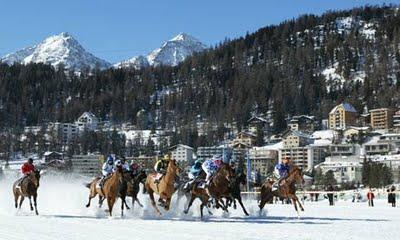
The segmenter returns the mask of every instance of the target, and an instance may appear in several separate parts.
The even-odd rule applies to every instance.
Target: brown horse
[[[35,170],[35,171],[31,173],[27,176],[22,179],[17,180],[13,185],[13,191],[15,203],[15,208],[18,208],[18,199],[20,198],[19,206],[19,210],[21,207],[25,197],[29,197],[30,207],[31,211],[35,210],[36,215],[38,215],[37,204],[37,190],[39,186],[40,178],[40,172],[39,170]],[[34,208],[33,208],[32,204],[32,200],[31,199],[33,196]]]
[[[112,210],[115,203],[119,195],[118,196],[119,193],[120,185],[123,179],[123,172],[122,167],[118,167],[116,171],[104,182],[102,190],[98,185],[98,181],[100,181],[100,178],[98,178],[94,179],[91,183],[86,185],[90,190],[89,198],[89,202],[87,203],[86,207],[90,207],[91,199],[99,195],[99,204],[101,204],[103,200],[101,199],[105,199],[107,200],[108,208],[109,215],[112,216]]]
[[[177,165],[176,160],[170,160],[167,169],[165,176],[164,175],[158,184],[154,183],[157,173],[150,174],[146,177],[145,188],[149,195],[152,205],[155,209],[158,214],[161,215],[161,213],[158,208],[155,201],[154,196],[154,192],[160,196],[159,202],[163,204],[165,210],[169,210],[172,196],[175,191],[175,187],[174,185],[175,181],[175,177],[179,175],[180,169]]]
[[[188,212],[195,199],[198,198],[201,200],[200,211],[202,219],[203,217],[203,208],[208,206],[210,198],[214,198],[216,208],[220,207],[227,212],[227,207],[222,200],[222,198],[231,198],[230,184],[234,182],[235,175],[234,171],[229,164],[222,164],[222,165],[212,179],[208,187],[204,188],[199,187],[198,184],[194,184],[192,188],[191,195],[187,208],[184,211],[185,215]]]
[[[296,195],[296,185],[304,182],[302,171],[298,166],[292,165],[289,172],[288,176],[282,180],[280,185],[276,191],[272,191],[273,180],[268,180],[262,184],[261,189],[261,200],[259,205],[260,213],[266,203],[272,203],[274,197],[277,197],[287,199],[291,199],[294,205],[296,211],[299,216],[299,214],[297,206],[297,202],[298,203],[302,212],[304,209]]]

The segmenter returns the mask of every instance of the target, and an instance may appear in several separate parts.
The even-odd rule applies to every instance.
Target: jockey
[[[199,158],[199,160],[196,160],[194,164],[190,169],[188,174],[189,180],[185,185],[184,188],[185,189],[187,190],[191,188],[192,184],[195,182],[202,170],[202,162]]]
[[[133,175],[135,175],[139,173],[140,168],[139,164],[135,163],[133,160],[131,161],[130,170],[131,170]]]
[[[102,188],[105,181],[113,172],[114,170],[114,159],[112,155],[109,155],[107,158],[106,162],[103,164],[102,169],[102,177],[99,182],[99,186]]]
[[[123,157],[122,156],[120,160],[123,171],[129,171],[131,170],[129,165],[130,164],[126,163],[126,159]]]
[[[222,164],[223,163],[221,155],[216,155],[211,159],[209,159],[205,161],[202,165],[202,169],[206,172],[206,186],[208,186],[210,182],[210,178],[216,173]]]
[[[273,185],[272,187],[272,191],[273,191],[277,190],[280,185],[281,181],[285,178],[286,178],[289,173],[290,168],[289,166],[290,158],[288,157],[286,157],[282,159],[282,162],[277,164],[274,169],[274,175],[277,180]]]
[[[30,173],[35,171],[35,166],[33,164],[33,160],[34,159],[30,158],[27,160],[28,161],[24,163],[21,168],[21,171],[24,177],[30,174]]]
[[[33,164],[33,160],[34,159],[30,158],[21,166],[21,172],[23,175],[23,176],[20,180],[18,184],[19,187],[20,185],[27,176],[31,173],[35,171],[35,166]]]
[[[155,181],[156,185],[157,184],[159,183],[161,179],[166,173],[169,161],[171,160],[171,156],[170,154],[166,154],[165,156],[157,161],[154,167],[154,169],[157,173]]]
[[[107,158],[107,161],[103,164],[102,168],[102,172],[103,178],[105,178],[109,176],[109,175],[113,173],[114,165],[114,159],[110,154]]]

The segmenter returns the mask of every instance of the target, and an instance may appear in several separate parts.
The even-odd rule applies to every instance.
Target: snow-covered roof
[[[353,112],[357,113],[356,109],[350,104],[346,102],[344,102],[336,106],[331,110],[330,114],[332,114],[341,106],[343,107],[346,112]]]
[[[256,116],[251,117],[248,121],[249,122],[250,122],[254,120],[258,120],[264,122],[266,122],[267,124],[268,120],[262,117]]]
[[[312,133],[311,138],[314,139],[325,139],[332,140],[334,139],[335,131],[333,130],[319,130],[321,131],[316,131]]]
[[[280,142],[273,144],[267,145],[260,147],[256,147],[253,149],[258,150],[274,150],[279,151],[277,150],[283,149],[283,141],[280,141]]]

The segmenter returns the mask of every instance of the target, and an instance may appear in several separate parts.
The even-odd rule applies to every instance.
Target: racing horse
[[[132,180],[128,182],[127,186],[127,190],[126,195],[127,196],[132,198],[132,208],[134,207],[134,203],[137,202],[140,207],[143,207],[143,205],[142,205],[137,197],[138,194],[140,190],[140,186],[139,185],[140,183],[144,184],[144,182],[147,177],[147,175],[145,171],[143,170],[138,173],[138,174],[134,176]]]
[[[297,205],[298,202],[301,211],[305,211],[297,196],[296,195],[296,184],[300,184],[304,182],[304,180],[301,168],[295,165],[291,165],[289,172],[286,178],[282,180],[280,185],[276,191],[272,191],[272,186],[274,182],[270,180],[266,180],[261,187],[260,202],[259,207],[261,212],[264,207],[266,203],[272,203],[274,196],[282,199],[291,199],[297,213],[299,217],[299,213]]]
[[[99,195],[99,204],[101,205],[103,198],[107,200],[109,216],[111,217],[112,215],[112,210],[115,203],[119,195],[120,186],[123,180],[123,172],[122,167],[117,167],[116,171],[105,181],[102,188],[101,189],[98,185],[99,180],[100,182],[100,178],[98,178],[94,179],[91,183],[86,184],[86,188],[87,187],[90,189],[89,200],[86,206],[86,207],[90,207],[91,199]]]
[[[227,206],[223,203],[222,198],[227,198],[231,197],[230,184],[234,182],[235,175],[234,171],[229,164],[221,164],[221,166],[212,178],[208,187],[207,188],[201,187],[197,184],[194,184],[191,191],[191,197],[187,207],[184,211],[185,214],[187,214],[191,206],[196,198],[200,198],[201,202],[200,208],[201,218],[203,218],[203,208],[208,206],[210,198],[214,198],[216,208],[220,207],[227,212]]]
[[[37,191],[39,187],[40,177],[41,177],[40,172],[39,170],[35,170],[21,180],[21,179],[17,180],[13,185],[13,191],[15,204],[15,208],[21,208],[23,202],[25,197],[29,198],[30,207],[31,211],[35,210],[35,214],[38,215],[37,204]],[[32,199],[33,197],[34,207],[33,209],[31,197]],[[18,199],[20,199],[19,206],[18,205]]]
[[[174,185],[176,176],[179,176],[180,171],[181,171],[177,164],[176,160],[170,160],[168,164],[167,170],[165,176],[162,177],[159,183],[155,183],[155,179],[158,173],[153,173],[148,175],[146,179],[145,186],[146,191],[149,195],[152,205],[156,211],[159,216],[161,213],[157,206],[155,201],[154,194],[155,193],[159,195],[159,202],[161,202],[165,210],[169,211],[172,196],[175,191],[175,187]]]
[[[242,173],[238,173],[236,177],[234,182],[232,183],[230,187],[231,197],[227,198],[226,206],[231,206],[233,202],[233,206],[235,210],[236,208],[236,201],[237,199],[243,211],[246,216],[249,216],[249,214],[244,206],[243,201],[242,203],[241,190],[240,188],[242,183],[244,186],[247,182],[246,178],[247,178],[246,174]]]

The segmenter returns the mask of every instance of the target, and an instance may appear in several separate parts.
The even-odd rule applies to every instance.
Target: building
[[[188,164],[192,164],[193,162],[193,148],[189,146],[181,144],[179,144],[171,148],[171,150],[172,158],[179,162],[185,163]]]
[[[98,128],[99,120],[93,113],[89,112],[84,112],[77,120],[75,123],[77,127],[78,127],[80,132],[84,132],[85,130],[92,131],[96,130]]]
[[[275,165],[277,164],[278,160],[278,152],[277,150],[273,150],[261,147],[254,147],[248,151],[249,155],[249,159],[251,163],[251,166],[254,172],[258,172],[262,177],[264,177],[268,176],[272,172]]]
[[[364,145],[364,154],[368,156],[379,155],[383,155],[396,154],[400,153],[400,134],[392,133],[387,133],[389,134],[385,134],[378,136],[376,136],[366,143]]]
[[[302,115],[298,115],[300,116],[293,116],[290,120],[288,124],[289,129],[293,131],[298,131],[307,132],[309,133],[314,132],[317,126],[316,121],[314,116]]]
[[[336,106],[330,111],[329,116],[329,128],[332,129],[346,129],[346,127],[351,126],[356,124],[357,118],[357,113],[356,109],[350,104],[345,102],[341,104]]]
[[[393,128],[394,128],[398,131],[400,131],[400,109],[396,111],[393,116]]]
[[[288,130],[283,135],[283,148],[279,152],[279,161],[284,158],[289,157],[293,163],[302,168],[307,170],[312,169],[313,166],[323,161],[326,154],[326,147],[316,145],[316,146],[311,145],[313,142],[310,135],[297,131],[292,131]]]
[[[360,151],[360,147],[359,145],[351,144],[331,144],[333,145],[329,145],[329,152],[330,156],[334,157],[337,156],[342,157],[344,156],[359,155]]]
[[[334,177],[339,184],[348,182],[361,183],[362,179],[362,169],[361,158],[357,155],[352,155],[348,156],[338,156],[326,157],[325,161],[314,167],[321,169],[322,173],[324,174],[329,171],[333,172]]]
[[[268,119],[258,116],[252,116],[248,121],[249,130],[253,133],[255,133],[260,129],[265,132],[268,132],[270,128],[271,121]]]
[[[242,131],[237,134],[235,139],[232,140],[231,145],[236,146],[234,145],[241,144],[251,147],[254,144],[256,139],[256,135],[252,133],[248,132],[246,132]]]
[[[104,160],[104,155],[94,154],[92,155],[73,155],[71,159],[72,166],[73,172],[79,174],[87,176],[96,176],[101,174],[101,167]]]
[[[62,153],[54,152],[45,152],[43,155],[44,159],[46,163],[50,162],[54,160],[61,160],[63,159],[63,155]]]
[[[209,159],[216,155],[223,155],[225,151],[229,151],[231,150],[227,147],[223,145],[219,146],[202,147],[198,147],[197,152],[197,158],[200,159],[204,160]]]
[[[77,125],[70,123],[55,123],[54,126],[54,128],[59,137],[60,136],[63,143],[63,144],[67,144],[77,137],[79,133],[79,129],[78,129]]]
[[[380,109],[376,109],[370,110],[370,115],[371,125],[372,129],[376,130],[383,129],[388,129],[392,128],[393,124],[393,120],[394,110],[389,108],[378,108]]]
[[[299,147],[307,145],[311,143],[312,142],[311,137],[311,136],[302,132],[298,131],[294,131],[288,130],[290,131],[286,131],[282,136],[283,140],[283,148],[288,148]]]
[[[285,148],[281,149],[279,153],[279,160],[280,160],[286,157],[289,157],[293,163],[303,169],[307,170],[311,170],[315,165],[324,161],[326,155],[326,151],[325,148],[317,146],[304,146],[306,147],[301,147]]]

